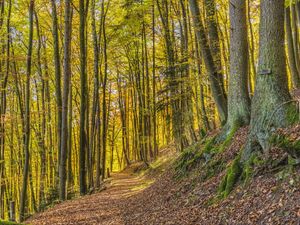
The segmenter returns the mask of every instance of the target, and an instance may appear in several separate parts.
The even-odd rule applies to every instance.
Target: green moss
[[[253,174],[253,168],[257,166],[261,166],[264,162],[264,161],[260,159],[260,157],[256,154],[252,154],[249,160],[244,163],[243,169],[241,177],[241,181],[242,179],[246,185],[250,180]]]
[[[201,128],[203,129],[200,129],[199,134],[201,138],[204,138],[205,137],[207,133],[206,133],[205,129]]]
[[[231,142],[234,137],[234,136],[238,129],[239,128],[238,124],[237,124],[233,126],[226,137],[225,141],[220,145],[218,152],[223,152],[228,146]]]
[[[211,138],[209,138],[203,143],[200,142],[196,144],[185,149],[181,154],[175,165],[175,167],[176,173],[175,178],[180,178],[184,176],[192,169],[197,165],[198,165],[201,160],[206,160],[204,161],[209,162],[212,158],[218,151],[218,146],[214,146],[215,141],[215,137]],[[200,149],[202,144],[203,146],[202,150]]]
[[[276,146],[283,149],[284,150],[291,156],[294,158],[300,158],[300,140],[293,141],[289,140],[289,138],[283,135],[273,135],[270,139],[270,143],[274,146]]]
[[[194,145],[189,147],[183,151],[180,157],[177,161],[175,165],[176,174],[175,176],[176,178],[180,178],[186,175],[188,171],[189,171],[200,161],[202,157],[202,153],[199,150],[199,145],[197,144]]]
[[[223,171],[225,167],[225,163],[220,159],[214,159],[207,164],[202,171],[202,173],[201,180],[204,181],[216,175],[222,171]]]
[[[234,186],[237,182],[243,170],[240,163],[240,154],[232,163],[230,167],[228,168],[227,172],[220,185],[218,191],[221,196],[226,198],[230,193],[233,189]]]
[[[294,104],[290,104],[287,109],[287,120],[290,125],[294,124],[298,122],[299,122],[299,118],[300,118],[299,112],[297,108]]]
[[[203,149],[203,154],[208,154],[212,152],[210,151],[214,148],[214,144],[216,137],[215,137],[208,139],[205,143]]]
[[[227,182],[227,180],[228,174],[226,172],[226,174],[223,178],[218,188],[218,192],[221,196],[226,188]]]

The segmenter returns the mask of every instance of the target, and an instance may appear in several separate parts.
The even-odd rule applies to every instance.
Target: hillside
[[[258,164],[246,181],[239,181],[227,198],[221,197],[218,193],[218,188],[227,169],[231,165],[238,154],[240,148],[244,145],[248,128],[241,128],[236,134],[223,152],[216,155],[208,161],[197,160],[197,154],[205,149],[204,143],[199,143],[180,155],[176,154],[172,145],[164,150],[159,159],[151,164],[149,169],[145,170],[143,164],[135,164],[120,173],[114,174],[106,185],[106,189],[98,193],[65,202],[54,207],[29,219],[26,223],[34,225],[80,224],[128,224],[132,225],[137,224],[205,224],[209,225],[224,224],[265,224],[289,224],[298,225],[300,221],[300,165],[290,165],[286,162],[282,163],[282,153],[280,148],[273,147],[267,161]],[[290,136],[299,137],[299,125],[288,129]],[[182,159],[188,154],[190,158],[188,165],[183,166]]]

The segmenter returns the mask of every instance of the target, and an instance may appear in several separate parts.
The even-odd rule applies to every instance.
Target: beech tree
[[[80,113],[80,144],[79,142],[80,148],[79,160],[80,170],[80,192],[83,196],[86,192],[86,150],[88,149],[87,144],[86,124],[87,102],[88,95],[87,94],[87,85],[86,62],[86,42],[85,38],[86,34],[86,27],[85,29],[86,21],[85,22],[86,14],[86,4],[85,0],[80,0],[79,6],[80,22],[80,69],[81,91],[81,97],[80,104],[81,102]]]
[[[227,123],[225,127],[225,131],[227,129],[226,135],[228,135],[228,131],[236,129],[240,126],[244,126],[249,124],[250,120],[250,101],[248,83],[249,74],[248,70],[249,66],[248,53],[248,37],[246,15],[246,2],[242,0],[235,0],[230,2],[229,6],[230,12],[230,71],[229,83],[228,92],[228,114]]]
[[[204,26],[201,20],[201,16],[200,9],[196,0],[189,0],[190,8],[192,14],[194,26],[197,38],[199,48],[201,52],[205,65],[206,69],[208,72],[213,95],[216,104],[222,123],[225,123],[227,119],[227,104],[226,95],[220,82],[220,77],[221,75],[218,67],[214,61],[212,52],[210,48],[207,36],[205,32]]]
[[[70,88],[71,70],[71,61],[70,63],[71,55],[71,25],[70,21],[71,15],[71,0],[65,0],[65,11],[64,34],[64,78],[63,89],[62,112],[62,122],[61,141],[60,160],[59,169],[60,185],[59,190],[59,194],[60,200],[65,200],[66,196],[66,164],[67,154],[68,132],[68,112],[69,92]]]
[[[249,140],[243,155],[243,159],[247,159],[251,153],[259,148],[263,149],[263,151],[268,151],[268,140],[273,128],[285,127],[291,124],[295,118],[296,109],[291,100],[292,100],[288,89],[286,63],[286,59],[284,42],[285,38],[284,27],[284,1],[263,0],[261,3],[260,32],[259,53],[259,59],[258,74],[256,80],[256,84],[254,96],[252,100],[251,116]]]
[[[33,37],[33,29],[34,23],[33,25],[34,7],[34,0],[30,0],[29,11],[29,37],[27,57],[26,83],[26,88],[25,93],[26,95],[25,100],[25,104],[24,127],[24,154],[25,154],[23,174],[23,181],[21,194],[20,199],[20,216],[19,220],[22,221],[25,219],[24,216],[27,193],[27,189],[29,172],[30,149],[29,151],[30,145],[30,104],[31,94],[30,87],[31,71],[32,59]]]

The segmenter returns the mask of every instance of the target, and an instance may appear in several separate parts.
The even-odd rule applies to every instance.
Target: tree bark
[[[249,76],[248,43],[247,23],[246,10],[246,4],[245,0],[231,0],[229,4],[230,13],[230,73],[229,82],[228,105],[228,116],[227,125],[229,130],[236,126],[241,126],[248,125],[250,121],[250,99],[248,89],[248,80]]]
[[[52,33],[53,37],[54,53],[53,58],[54,56],[55,74],[55,87],[57,110],[57,145],[58,157],[58,161],[60,161],[61,141],[61,135],[62,115],[62,103],[61,82],[61,74],[60,53],[59,41],[58,30],[58,23],[56,5],[55,0],[51,0],[52,12]]]
[[[205,33],[205,31],[200,15],[200,11],[197,0],[189,0],[190,8],[192,15],[197,39],[202,55],[208,74],[211,86],[213,96],[218,110],[221,121],[224,125],[227,119],[227,102],[226,95],[224,92],[222,87],[219,82],[219,77],[221,76],[215,63],[212,54],[210,47],[209,49],[208,39]]]
[[[299,88],[300,86],[300,82],[299,73],[296,62],[294,47],[293,37],[291,25],[290,8],[290,6],[289,6],[285,8],[285,28],[286,32],[287,48],[288,59],[289,63],[292,81],[292,84],[294,88]]]
[[[25,159],[23,171],[23,181],[20,199],[20,212],[19,217],[20,222],[24,221],[25,217],[25,208],[27,192],[28,181],[29,171],[29,160],[30,154],[29,150],[30,140],[30,88],[31,70],[32,58],[33,36],[33,24],[34,4],[34,0],[30,0],[29,13],[29,42],[27,55],[27,59],[26,82],[26,88],[25,107],[24,126],[25,124],[24,131],[24,147]]]
[[[216,5],[215,0],[205,0],[205,2],[206,20],[209,38],[209,43],[212,55],[213,55],[214,62],[217,68],[219,75],[219,82],[222,88],[224,93],[225,93],[224,84],[224,78],[222,75],[222,65],[221,58],[220,41],[218,31],[216,9]]]
[[[79,4],[80,26],[80,69],[81,91],[81,97],[80,104],[81,102],[80,111],[80,139],[79,162],[79,176],[80,190],[80,194],[82,195],[86,194],[86,155],[87,145],[86,124],[87,102],[87,85],[86,62],[86,52],[85,29],[86,31],[85,24],[85,0],[80,0]]]
[[[277,1],[269,0],[261,0],[261,6],[260,27],[259,60],[258,74],[256,80],[256,86],[252,104],[251,113],[250,132],[246,146],[241,159],[244,161],[248,159],[253,151],[260,150],[267,152],[269,148],[269,141],[271,130],[280,127],[285,127],[291,124],[295,118],[293,118],[296,108],[291,102],[291,97],[288,90],[286,64],[284,28],[284,0]]]
[[[59,175],[60,179],[59,196],[60,200],[64,201],[66,198],[66,165],[68,141],[68,108],[69,94],[71,74],[71,21],[70,23],[71,17],[71,0],[65,0],[65,8],[64,41],[64,86],[63,90],[62,109],[62,121],[61,144],[61,157],[59,167]]]

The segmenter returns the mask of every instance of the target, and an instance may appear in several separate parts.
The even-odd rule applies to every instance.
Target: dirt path
[[[111,183],[106,190],[101,192],[64,202],[42,213],[36,214],[25,223],[33,225],[85,225],[112,224],[114,225],[125,224],[122,218],[121,205],[128,197],[136,194],[144,189],[150,181],[144,178],[133,175],[129,172],[125,172],[121,173],[117,173],[112,175]]]

